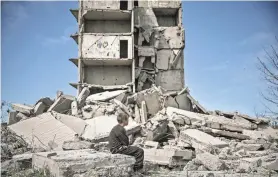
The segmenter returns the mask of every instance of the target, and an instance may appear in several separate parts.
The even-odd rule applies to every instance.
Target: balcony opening
[[[138,0],[135,0],[134,3],[134,7],[138,7]]]
[[[126,0],[120,0],[120,10],[127,10],[128,8],[128,1]]]
[[[128,58],[128,40],[120,40],[120,58]]]

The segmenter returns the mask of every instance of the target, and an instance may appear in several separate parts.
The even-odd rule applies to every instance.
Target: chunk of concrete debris
[[[212,146],[222,148],[228,146],[228,143],[224,142],[219,139],[205,133],[195,129],[189,129],[182,131],[180,134],[180,139],[186,141],[190,141],[191,144],[192,142],[192,147],[196,148],[197,149],[201,149],[205,148],[209,146]]]
[[[167,126],[168,126],[170,133],[176,138],[180,137],[179,136],[179,133],[176,127],[172,121],[169,121]]]
[[[90,142],[86,141],[65,141],[63,144],[62,148],[64,149],[62,150],[72,150],[87,149],[92,149],[94,146],[94,144]]]
[[[71,104],[71,113],[73,116],[77,116],[78,114],[78,105],[77,101],[73,101]]]
[[[150,149],[151,148],[157,149],[159,145],[159,143],[154,141],[145,141],[144,144],[144,148]]]
[[[114,98],[119,95],[126,92],[126,90],[117,90],[115,91],[107,91],[91,95],[87,97],[86,102],[104,101],[107,101]]]
[[[275,160],[271,162],[266,163],[262,166],[265,168],[269,170],[273,170],[278,171],[278,159]]]
[[[28,119],[30,117],[28,117],[22,113],[18,112],[16,116],[17,121],[18,120],[22,120],[20,121]]]
[[[94,142],[100,142],[107,141],[108,139],[109,134],[113,127],[118,124],[117,120],[117,116],[113,115],[109,116],[104,116],[96,117],[93,119],[85,120],[85,121],[88,125],[86,126],[84,131],[81,136],[83,139],[88,140]],[[141,128],[139,124],[138,124],[131,118],[130,117],[128,126],[125,127],[128,136],[129,135],[138,132]]]
[[[71,109],[71,104],[74,100],[74,97],[69,95],[62,95],[57,99],[55,101],[48,110],[48,112],[53,111],[61,113],[65,113]]]
[[[194,163],[194,160],[190,161],[187,163],[183,169],[185,171],[186,170],[190,171],[197,170],[199,166],[199,165]]]
[[[65,125],[70,128],[79,135],[80,135],[85,131],[85,127],[88,125],[85,121],[77,117],[75,117],[70,115],[62,114],[55,112],[51,112],[51,113],[54,117]]]
[[[34,114],[37,115],[41,114],[47,110],[47,106],[42,102],[39,102],[35,105],[34,110]]]
[[[241,149],[245,149],[247,151],[256,151],[263,148],[262,144],[245,144],[239,143],[238,145],[237,143],[236,149],[239,149],[237,150]]]
[[[142,123],[146,123],[148,118],[147,115],[147,109],[145,101],[142,101],[141,104],[141,110],[140,111],[141,115],[140,118],[141,116],[141,121]]]
[[[199,154],[197,154],[196,159],[198,161],[208,169],[214,171],[224,170],[226,168],[225,163],[216,156],[206,152],[205,153]]]
[[[171,107],[178,108],[178,105],[175,99],[171,96],[167,96],[165,99],[165,105],[163,106],[167,107]]]
[[[252,139],[267,139],[273,135],[267,133],[264,131],[247,130],[243,130],[242,134],[248,136]]]
[[[20,121],[20,119],[18,119],[17,114],[18,113],[14,111],[10,111],[9,114],[8,121],[8,125],[11,125]]]
[[[114,98],[115,99],[121,102],[121,103],[125,103],[127,99],[127,94],[125,92],[119,95]]]
[[[132,171],[132,168],[136,160],[131,156],[124,155],[120,154],[113,154],[101,152],[97,152],[93,150],[73,150],[71,151],[56,151],[57,155],[47,158],[49,152],[45,152],[34,154],[33,157],[32,166],[36,169],[43,169],[47,166],[51,175],[56,176],[69,176],[69,175],[73,176],[80,175],[81,171],[83,176],[106,176],[117,177],[119,176],[128,177]]]
[[[257,170],[257,168],[261,166],[262,165],[262,161],[261,159],[256,157],[257,158],[245,158],[241,159],[239,167],[237,168],[237,172],[253,172]]]
[[[12,104],[11,105],[12,109],[16,111],[20,112],[28,116],[30,116],[33,112],[33,107],[26,105],[14,103]]]
[[[96,117],[107,115],[112,115],[114,114],[119,110],[117,105],[113,103],[101,102],[99,102],[99,103],[91,105],[87,105],[82,108],[82,111],[83,119],[90,119]]]
[[[48,97],[44,97],[44,98],[39,99],[36,103],[35,105],[39,103],[40,102],[42,102],[48,109],[54,102],[54,101]]]
[[[159,141],[164,138],[165,138],[165,136],[167,132],[167,123],[168,122],[164,121],[159,123],[157,121],[156,124],[153,124],[151,129],[148,130],[147,135],[147,140],[154,141]]]
[[[237,139],[242,140],[250,139],[250,137],[246,135],[241,134],[234,132],[219,130],[215,129],[211,129],[214,134],[225,137],[233,138]]]
[[[85,104],[86,98],[90,95],[90,91],[88,87],[84,87],[78,96],[77,99],[78,106],[81,107]]]
[[[184,163],[185,163],[186,160],[191,160],[193,157],[193,152],[190,150],[186,150],[168,149],[144,149],[144,160],[148,162],[150,162],[161,165],[166,165],[170,167],[180,165]]]
[[[31,147],[35,149],[38,148],[42,148],[46,150],[54,149],[55,150],[62,150],[62,146],[64,141],[69,141],[74,140],[75,135],[76,133],[71,129],[56,119],[49,113],[44,113],[37,117],[33,117],[33,118],[18,122],[18,123],[8,126],[8,129],[12,130],[16,134],[24,139]],[[54,142],[51,147],[47,144],[50,142]]]
[[[242,132],[243,129],[251,129],[254,127],[252,126],[243,124],[230,119],[226,118],[223,116],[217,116],[201,114],[188,111],[170,107],[167,107],[166,110],[167,115],[170,116],[175,113],[179,115],[182,115],[189,118],[191,121],[192,122],[200,121],[204,121],[206,122],[206,126],[211,128],[225,130],[233,131]]]
[[[134,119],[136,123],[141,123],[141,119],[139,107],[136,105],[135,106],[135,119]]]
[[[192,104],[189,99],[188,100],[187,94],[179,94],[181,95],[177,95],[175,98],[176,101],[178,105],[178,108],[181,109],[189,111],[191,111]]]
[[[119,100],[113,99],[113,102],[121,108],[127,115],[132,116],[131,112],[130,112],[126,106],[121,102]]]

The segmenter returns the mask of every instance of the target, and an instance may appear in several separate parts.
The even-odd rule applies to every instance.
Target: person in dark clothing
[[[124,127],[128,125],[128,117],[126,114],[120,113],[119,114],[117,118],[118,124],[115,126],[114,126],[109,135],[109,144],[110,152],[113,154],[120,153],[118,154],[123,154],[127,155],[134,156],[136,160],[134,167],[134,171],[139,171],[143,169],[144,153],[143,149],[140,148],[135,146],[130,146],[129,143],[129,139],[124,128]]]

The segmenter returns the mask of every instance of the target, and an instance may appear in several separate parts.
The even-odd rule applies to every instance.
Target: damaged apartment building
[[[154,84],[162,87],[168,91],[177,91],[184,88],[184,78],[183,51],[185,44],[185,39],[184,30],[182,26],[182,12],[181,1],[122,1],[118,0],[110,1],[79,1],[79,8],[71,11],[78,22],[79,28],[79,32],[71,36],[78,45],[78,57],[70,59],[78,68],[78,82],[69,84],[78,89],[79,94],[84,86],[90,87],[91,93],[96,93],[102,91],[110,91],[118,89],[128,89],[133,92],[136,92],[150,88]]]

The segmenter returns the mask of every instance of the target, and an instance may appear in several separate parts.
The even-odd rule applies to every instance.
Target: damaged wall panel
[[[184,29],[179,27],[158,27],[156,28],[155,29],[155,35],[156,33],[158,37],[154,40],[159,40],[158,46],[155,46],[156,48],[161,49],[169,48],[173,49],[174,48],[178,49],[180,48],[184,48],[185,43],[184,42],[185,39],[184,34]]]
[[[130,36],[105,36],[97,35],[85,34],[83,35],[82,46],[82,54],[83,58],[113,58],[117,59],[122,58],[132,58],[132,45],[132,37]],[[125,52],[127,54],[122,57],[120,56],[120,52],[122,48]],[[126,41],[126,45],[120,46],[122,42],[123,42]]]
[[[85,0],[87,1],[83,1],[82,8],[87,9],[109,9],[120,10],[118,9],[125,10],[131,10],[133,5],[133,1],[129,0],[128,1],[112,0],[114,1],[108,0],[101,1],[91,0]]]
[[[104,85],[124,85],[128,83],[132,82],[131,74],[132,70],[131,71],[131,66],[93,66],[85,68],[85,82],[89,84]]]
[[[149,0],[145,0],[143,1],[139,1],[138,5],[140,6],[138,7],[146,7],[161,8],[180,8],[181,6],[181,1],[167,1]]]
[[[184,71],[182,70],[169,70],[165,71],[159,71],[156,77],[156,83],[159,87],[160,86],[169,91],[177,90],[181,90],[184,86]]]

